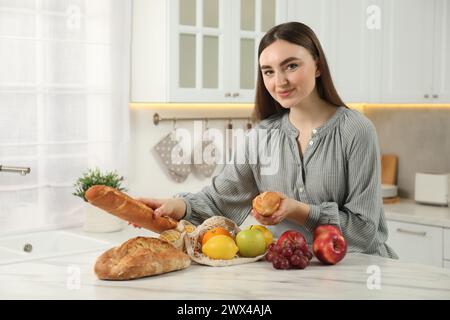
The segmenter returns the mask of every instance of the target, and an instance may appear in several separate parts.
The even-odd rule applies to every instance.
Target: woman
[[[276,173],[263,175],[261,163],[229,164],[218,176],[214,177],[210,186],[204,187],[199,193],[182,193],[171,199],[139,199],[155,210],[156,215],[166,215],[178,219],[190,220],[197,224],[214,215],[222,215],[234,220],[239,226],[251,212],[255,219],[262,224],[271,225],[276,236],[289,229],[296,229],[304,234],[308,243],[312,243],[312,232],[320,224],[331,224],[339,227],[347,241],[349,252],[358,252],[396,258],[395,252],[385,244],[388,234],[383,208],[381,193],[380,155],[376,132],[371,122],[363,115],[346,107],[335,90],[323,50],[314,32],[303,23],[293,22],[274,26],[261,40],[258,51],[259,65],[256,94],[255,115],[261,120],[257,129],[265,129],[270,139],[271,132],[277,132],[279,154]],[[283,199],[279,208],[271,217],[263,217],[250,208],[252,199],[263,191],[278,191]],[[263,143],[256,146],[256,153],[264,147]]]

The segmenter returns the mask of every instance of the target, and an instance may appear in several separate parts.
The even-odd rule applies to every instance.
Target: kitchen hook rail
[[[229,120],[230,122],[234,120],[248,120],[248,122],[253,122],[251,118],[252,117],[201,117],[203,118],[195,117],[179,117],[181,118],[175,117],[160,117],[159,113],[154,113],[153,118],[153,122],[156,127],[161,121],[171,121],[175,122],[181,120],[179,121],[184,121],[205,120]]]

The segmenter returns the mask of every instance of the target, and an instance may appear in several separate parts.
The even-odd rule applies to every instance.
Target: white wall
[[[220,172],[220,167],[216,168],[216,172],[210,178],[203,178],[191,173],[187,179],[181,183],[173,182],[161,167],[151,150],[159,141],[163,137],[173,129],[173,121],[160,122],[156,127],[153,123],[153,115],[155,111],[149,108],[139,108],[141,109],[130,108],[130,124],[131,134],[129,170],[130,175],[127,179],[129,190],[129,194],[135,197],[168,198],[179,192],[196,192],[200,191],[202,187],[211,183],[212,177]],[[213,120],[209,120],[207,125],[211,128],[216,128],[224,131],[229,121]],[[178,120],[176,126],[187,129],[193,134],[193,121],[182,121]],[[247,122],[246,120],[233,120],[233,128],[244,128]],[[256,223],[251,215],[243,225]]]

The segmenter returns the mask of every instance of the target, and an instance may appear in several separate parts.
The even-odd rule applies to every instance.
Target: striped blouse
[[[385,243],[388,237],[388,233],[381,193],[381,166],[379,144],[374,126],[364,115],[357,111],[344,107],[338,107],[334,115],[321,126],[313,130],[311,138],[302,158],[300,154],[297,139],[300,133],[291,123],[288,117],[288,113],[276,114],[260,122],[247,136],[245,142],[236,148],[236,155],[239,148],[245,153],[245,161],[238,161],[235,156],[234,163],[225,164],[222,171],[212,179],[212,183],[196,193],[185,192],[174,195],[182,198],[187,204],[185,219],[197,224],[214,215],[222,215],[241,225],[251,212],[252,199],[260,193],[266,191],[279,191],[289,197],[310,205],[310,212],[305,225],[299,225],[286,219],[271,229],[276,237],[289,228],[304,233],[308,243],[312,243],[314,229],[321,224],[333,224],[339,226],[348,244],[348,252],[359,252],[393,258],[398,258],[394,251]]]

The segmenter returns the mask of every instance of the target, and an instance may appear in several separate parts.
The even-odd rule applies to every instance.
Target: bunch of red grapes
[[[304,269],[308,266],[313,255],[309,249],[303,235],[296,232],[296,234],[290,234],[289,237],[280,237],[277,243],[273,243],[269,246],[265,258],[269,263],[270,261],[275,269]]]

